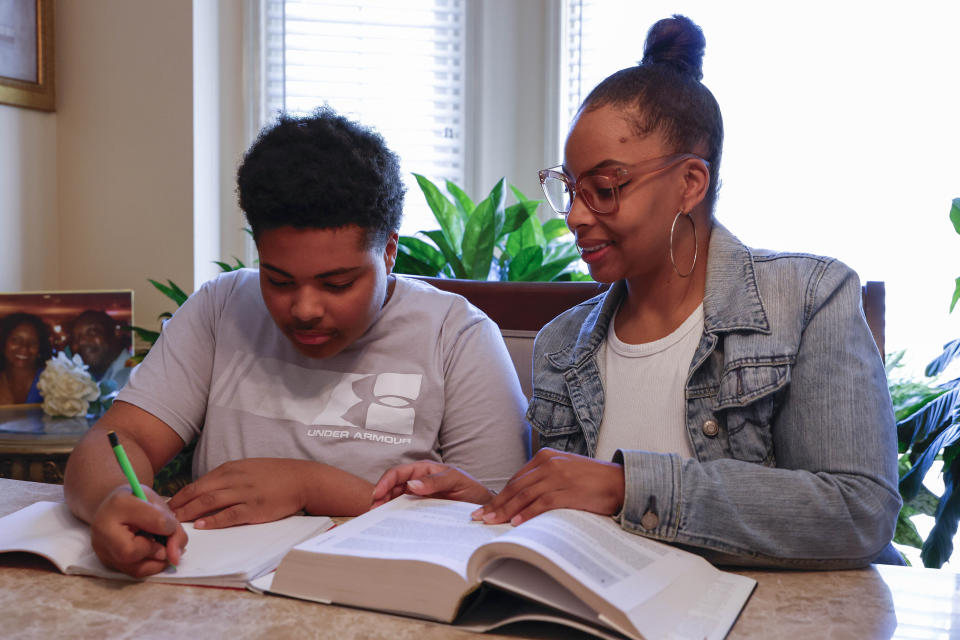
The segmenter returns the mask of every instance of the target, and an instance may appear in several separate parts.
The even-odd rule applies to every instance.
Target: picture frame
[[[95,379],[122,366],[134,351],[134,338],[130,328],[133,323],[133,290],[95,290],[91,291],[48,291],[13,293],[0,293],[0,377],[6,367],[32,368],[35,376],[42,370],[48,359],[62,352],[70,356],[79,354]],[[0,393],[0,407],[25,403],[21,401],[10,402],[8,395],[17,396],[11,393]],[[18,341],[25,330],[35,347],[28,351]],[[33,358],[28,364],[27,353]],[[14,362],[12,358],[20,358],[21,362]]]
[[[0,0],[0,103],[22,107],[47,111],[55,111],[54,10],[54,0]]]

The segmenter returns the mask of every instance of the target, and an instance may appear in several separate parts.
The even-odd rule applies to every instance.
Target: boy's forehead
[[[368,230],[355,225],[327,229],[283,227],[261,231],[256,240],[262,266],[270,270],[279,270],[295,275],[316,274],[360,266],[368,261],[372,249],[368,240]]]
[[[357,249],[364,250],[368,248],[369,231],[356,225],[349,225],[340,227],[322,228],[305,228],[289,226],[283,226],[261,231],[256,238],[256,247],[261,251],[274,249],[279,246],[286,248],[301,246],[311,246],[321,243],[326,243],[342,245]]]

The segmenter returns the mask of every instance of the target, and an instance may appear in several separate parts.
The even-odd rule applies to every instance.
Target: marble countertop
[[[232,640],[251,638],[361,638],[375,640],[420,640],[474,638],[581,638],[582,634],[554,626],[524,625],[481,636],[446,625],[375,612],[254,594],[241,590],[126,582],[62,575],[44,560],[27,554],[0,555],[0,636],[15,638],[73,638],[228,637]],[[815,572],[799,571],[736,571],[758,580],[758,587],[727,637],[795,640],[799,638],[960,638],[960,575],[948,571],[918,568],[875,566],[860,570]],[[62,486],[0,479],[0,516],[39,500],[62,500]]]

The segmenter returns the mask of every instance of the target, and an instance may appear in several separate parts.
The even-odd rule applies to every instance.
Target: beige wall
[[[58,284],[58,240],[56,206],[56,144],[57,120],[55,114],[0,104],[0,291],[27,291],[49,289]]]
[[[153,327],[160,312],[172,306],[146,283],[146,278],[171,279],[190,290],[193,278],[192,43],[192,3],[188,0],[156,2],[152,0],[61,0],[56,3],[57,91],[56,163],[59,258],[59,289],[135,289],[135,322]]]
[[[155,328],[159,312],[173,310],[173,304],[148,284],[147,279],[172,280],[188,291],[218,271],[209,261],[235,256],[246,260],[242,219],[233,196],[234,169],[249,139],[243,116],[243,3],[235,0],[56,0],[56,113],[49,113],[0,105],[0,291],[71,289],[134,289],[136,324]]]

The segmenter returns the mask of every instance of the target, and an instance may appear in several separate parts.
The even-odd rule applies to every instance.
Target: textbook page
[[[479,546],[513,529],[512,525],[488,525],[471,519],[470,514],[479,506],[470,503],[421,498],[404,495],[336,528],[329,532],[298,545],[295,549],[299,551],[370,558],[418,560],[446,567],[466,580],[466,567],[471,553]]]
[[[273,569],[290,548],[303,540],[331,527],[332,521],[325,517],[292,516],[279,521],[211,530],[196,530],[191,523],[182,523],[189,539],[179,566],[149,577],[145,581],[222,586],[244,587],[247,581]],[[65,503],[38,502],[0,519],[0,552],[21,551],[39,554],[49,559],[64,573],[130,580],[134,578],[107,568],[97,558],[90,544],[89,525],[74,517]]]
[[[720,571],[699,556],[625,531],[609,518],[580,511],[562,509],[544,513],[524,523],[500,538],[491,550],[492,556],[497,557],[499,543],[514,542],[535,550],[585,587],[586,591],[569,581],[561,580],[592,608],[600,612],[599,620],[627,635],[635,635],[603,612],[621,611],[645,638],[671,637],[680,638],[724,638],[755,586],[755,580]],[[493,565],[491,578],[505,587],[501,580],[509,577]],[[517,584],[517,591],[531,597],[536,594],[530,587]],[[475,559],[482,566],[485,556]],[[550,599],[533,597],[543,602]]]

